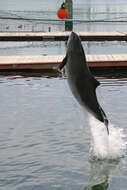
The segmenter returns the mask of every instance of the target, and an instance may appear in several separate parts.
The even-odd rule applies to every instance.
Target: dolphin
[[[104,123],[107,129],[107,133],[109,134],[108,124],[108,120],[106,115],[105,113],[99,104],[97,98],[96,93],[96,89],[100,84],[100,82],[95,79],[91,73],[88,67],[85,55],[81,41],[79,37],[76,33],[72,32],[71,33],[67,42],[67,49],[66,56],[58,67],[59,72],[66,64],[67,79],[72,93],[77,100],[81,106],[85,107],[95,118]]]

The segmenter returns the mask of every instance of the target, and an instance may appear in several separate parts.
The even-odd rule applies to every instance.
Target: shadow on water
[[[90,162],[91,166],[91,170],[90,175],[88,181],[88,186],[83,189],[84,190],[108,190],[109,184],[110,179],[117,174],[118,175],[120,175],[121,171],[123,168],[123,161],[122,159],[120,160],[95,160]]]
[[[104,77],[109,78],[120,78],[127,77],[127,68],[121,68],[123,69],[119,68],[110,68],[104,69],[100,68],[102,69],[92,69],[91,72],[94,76]]]
[[[41,70],[34,70],[36,71],[32,70],[24,70],[22,71],[0,71],[0,77],[7,76],[21,76],[26,78],[29,77],[39,77],[50,78],[55,77],[55,78],[60,76],[60,73],[58,71],[50,70],[43,70],[45,71]]]
[[[44,77],[48,78],[53,77],[62,77],[62,74],[56,70],[55,69],[51,70],[47,69],[49,70],[19,70],[21,71],[17,70],[13,70],[9,71],[9,70],[0,71],[0,77],[5,76],[15,76],[32,77]],[[92,70],[90,69],[92,74],[96,77],[115,78],[120,78],[127,77],[127,69],[121,69],[123,70],[117,69],[108,68],[106,69],[92,69]]]

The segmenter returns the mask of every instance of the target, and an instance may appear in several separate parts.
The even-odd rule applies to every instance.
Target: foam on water
[[[92,135],[91,142],[91,148],[90,150],[91,156],[100,159],[115,159],[120,158],[125,156],[126,152],[126,144],[125,137],[123,129],[115,127],[115,126],[110,123],[109,124],[109,135],[108,135],[106,127],[103,123],[95,119],[93,116],[89,115],[89,122],[91,129],[91,137]]]

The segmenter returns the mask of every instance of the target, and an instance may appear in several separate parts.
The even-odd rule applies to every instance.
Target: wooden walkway
[[[67,40],[69,35],[70,35],[70,32],[0,32],[0,41],[65,41]],[[82,41],[116,41],[114,40],[121,41],[127,41],[127,33],[117,32],[77,32],[77,33],[80,37]]]
[[[35,70],[56,69],[56,68],[61,62],[64,56],[64,55],[41,55],[19,56],[15,55],[17,56],[0,56],[0,70],[28,70],[30,69]],[[97,69],[102,68],[104,71],[104,69],[113,67],[114,68],[127,68],[127,54],[123,54],[117,55],[119,54],[116,54],[112,55],[86,55],[87,63],[88,61],[88,66],[92,69],[96,68]]]

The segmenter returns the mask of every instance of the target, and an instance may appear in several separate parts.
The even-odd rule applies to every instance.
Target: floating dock
[[[57,66],[60,64],[64,57],[64,55],[35,55],[23,56],[19,56],[15,55],[17,56],[0,56],[0,70],[23,70],[56,70]],[[102,67],[102,70],[109,68],[126,68],[127,70],[127,54],[123,54],[117,55],[119,54],[115,54],[111,55],[86,55],[87,62],[89,67],[94,70],[95,69],[101,69]]]
[[[69,35],[70,35],[70,32],[0,32],[0,41],[65,41],[67,40]],[[77,32],[77,33],[80,37],[82,41],[127,41],[127,33],[121,32]]]

